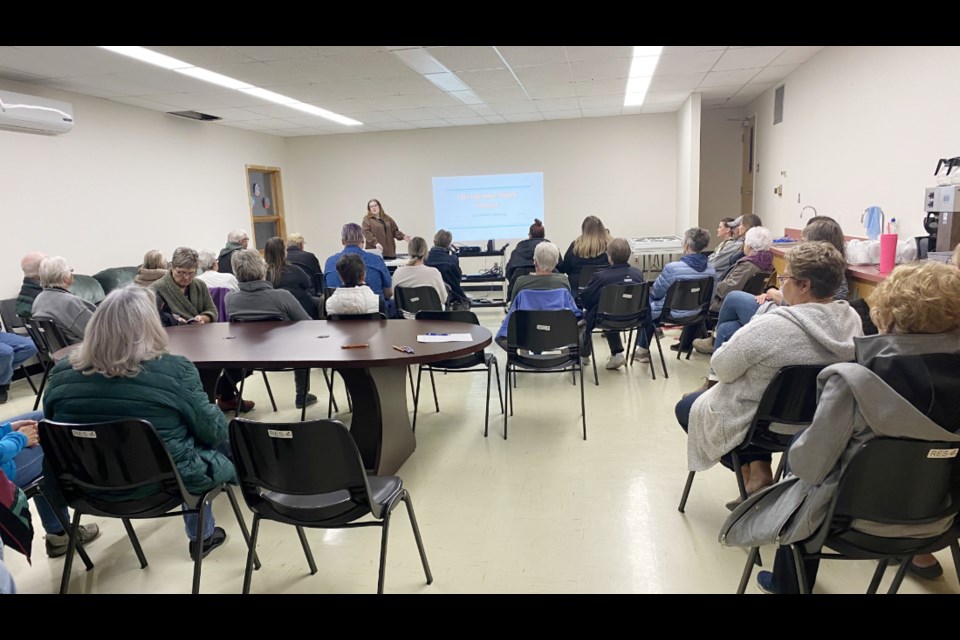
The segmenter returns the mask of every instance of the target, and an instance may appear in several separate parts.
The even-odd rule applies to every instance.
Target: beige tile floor
[[[521,375],[507,442],[501,438],[502,420],[494,389],[490,437],[483,438],[484,376],[462,374],[436,377],[441,411],[435,414],[427,395],[417,424],[417,450],[398,472],[412,496],[435,581],[426,586],[404,508],[398,507],[391,528],[386,583],[387,593],[734,593],[745,561],[745,551],[720,547],[716,535],[727,514],[724,503],[737,495],[734,475],[719,466],[696,477],[685,515],[676,510],[686,475],[685,436],[674,419],[674,406],[681,393],[699,386],[708,364],[707,357],[696,354],[689,360],[667,359],[670,378],[653,380],[644,366],[608,372],[601,367],[608,354],[603,338],[596,337],[601,386],[586,386],[588,441],[581,440],[578,390],[567,376]],[[254,574],[253,593],[372,593],[376,590],[379,529],[308,531],[319,572],[311,577],[293,528],[264,521],[258,549],[264,568]],[[119,520],[95,519],[104,533],[88,550],[97,567],[88,573],[76,562],[70,587],[73,593],[190,593],[192,571],[181,519],[158,520],[135,523],[150,566],[141,571]],[[219,498],[213,507],[218,523],[226,528],[229,540],[204,561],[202,592],[240,593],[246,550],[225,498]],[[46,558],[38,526],[33,564],[8,549],[7,562],[22,593],[56,593],[64,560]],[[835,562],[822,565],[817,593],[864,593],[875,565],[864,562]],[[247,396],[258,403],[251,419],[299,420],[293,404],[293,377],[289,372],[270,375],[281,411],[272,413],[262,382],[252,377]],[[949,552],[939,552],[946,576],[929,583],[906,577],[901,593],[960,593]],[[32,408],[33,396],[25,382],[16,382],[0,415],[9,416]],[[482,310],[481,321],[494,332],[503,316],[501,310]],[[325,395],[308,413],[308,417],[325,417]],[[762,549],[768,565],[774,557],[772,547]],[[502,365],[505,353],[492,345]],[[753,583],[746,593],[758,593]]]

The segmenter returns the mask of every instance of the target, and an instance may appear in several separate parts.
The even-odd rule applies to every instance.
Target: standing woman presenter
[[[396,255],[396,249],[395,240],[403,240],[409,242],[412,237],[399,230],[395,220],[385,213],[378,199],[371,199],[367,206],[367,213],[362,222],[362,228],[365,241],[365,248],[369,250],[377,248],[382,249],[382,258],[387,259],[394,259]]]

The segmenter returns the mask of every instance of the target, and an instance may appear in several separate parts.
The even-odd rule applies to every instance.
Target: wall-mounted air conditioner
[[[0,90],[0,129],[18,132],[51,135],[67,133],[73,128],[73,108],[71,104],[55,100]]]

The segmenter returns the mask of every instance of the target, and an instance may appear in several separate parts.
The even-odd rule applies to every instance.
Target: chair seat
[[[519,354],[511,358],[511,362],[516,368],[525,369],[549,371],[554,371],[563,369],[569,366],[578,364],[569,354],[555,355],[545,355],[539,354],[519,355]]]
[[[435,370],[448,369],[458,370],[461,369],[466,369],[477,366],[489,366],[495,357],[491,354],[482,352],[461,357],[424,364],[425,367],[429,367]]]
[[[934,552],[945,547],[958,538],[960,530],[955,526],[937,536],[922,538],[891,538],[872,535],[852,529],[828,537],[823,545],[849,558],[874,559],[881,557],[896,558]]]
[[[260,495],[277,514],[306,525],[310,520],[323,521],[325,526],[335,526],[353,521],[370,510],[367,506],[358,503],[348,490],[339,490],[329,493],[305,495],[292,494],[270,491],[261,491]],[[379,508],[386,508],[402,491],[402,480],[396,476],[368,476],[372,500]]]

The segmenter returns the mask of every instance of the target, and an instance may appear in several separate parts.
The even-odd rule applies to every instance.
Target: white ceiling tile
[[[505,118],[499,115],[493,115],[489,116],[485,116],[484,119],[490,124],[502,124],[508,122]]]
[[[226,47],[236,53],[257,61],[268,61],[289,59],[311,57],[318,57],[323,54],[322,48],[314,46],[231,46]]]
[[[518,86],[516,81],[511,72],[505,69],[493,69],[489,70],[458,72],[457,75],[461,81],[475,91],[498,88],[510,87],[514,87]]]
[[[224,125],[246,130],[261,131],[265,129],[260,123],[264,122],[267,119],[260,119],[253,121],[234,121],[221,123]]]
[[[665,55],[682,54],[703,52],[705,51],[724,50],[728,48],[727,46],[665,46],[662,53]]]
[[[737,98],[746,98],[752,100],[776,85],[777,84],[772,82],[770,83],[751,83],[743,87],[733,96]]]
[[[581,109],[606,108],[615,107],[619,108],[623,103],[624,96],[615,94],[607,94],[609,95],[589,96],[579,97],[579,105]]]
[[[505,69],[504,63],[491,46],[444,46],[429,48],[429,53],[448,69],[455,72],[464,71],[496,69]]]
[[[34,85],[52,88],[84,95],[110,99],[121,97],[123,94],[112,91],[97,88],[84,84],[75,83],[67,79],[42,79],[30,81]]]
[[[656,75],[652,78],[649,89],[651,91],[670,91],[693,90],[701,83],[706,76],[706,73],[694,73],[690,74],[662,76]]]
[[[622,109],[621,107],[596,107],[592,108],[582,108],[581,110],[583,117],[605,117],[621,115]]]
[[[672,55],[661,55],[655,74],[660,75],[682,75],[709,71],[722,55],[722,50],[706,51]]]
[[[410,109],[392,109],[383,111],[386,115],[398,121],[411,122],[421,120],[432,120],[438,118],[426,108],[412,108]]]
[[[264,116],[249,110],[228,107],[207,108],[203,112],[220,117],[225,122],[247,121],[251,120],[262,119]],[[130,98],[134,100],[137,98]]]
[[[359,53],[325,56],[331,61],[344,67],[351,72],[358,78],[400,78],[420,75],[391,53],[384,51],[372,53]]]
[[[476,117],[476,113],[471,107],[464,105],[457,105],[448,107],[429,107],[427,110],[438,118],[449,120],[456,118],[467,118]]]
[[[393,121],[395,122],[385,123],[374,125],[378,130],[386,131],[391,130],[408,130],[418,128],[414,125],[406,122]]]
[[[680,102],[684,101],[690,96],[690,91],[649,91],[645,97],[644,104],[658,104]]]
[[[463,126],[484,125],[488,123],[485,118],[477,116],[471,117],[445,118],[448,123],[455,126]]]
[[[266,130],[299,128],[301,125],[279,118],[268,118],[263,120],[248,121],[254,123],[261,128]]]
[[[564,63],[568,61],[565,50],[563,46],[499,46],[499,50],[510,66],[514,68],[533,65],[546,65]]]
[[[571,82],[569,83],[562,83],[546,85],[529,86],[525,87],[528,95],[534,99],[544,99],[555,98],[576,97],[576,84]]]
[[[583,97],[596,95],[615,94],[624,95],[626,87],[626,79],[605,79],[601,80],[581,81],[575,83],[578,96]]]
[[[214,90],[188,94],[180,93],[163,93],[141,96],[145,99],[180,106],[193,100],[198,104],[208,104],[216,106],[221,106],[243,108],[254,106],[260,106],[271,103],[263,99],[239,91],[223,89],[224,90]]]
[[[30,46],[0,47],[0,66],[46,77],[60,77],[83,76],[122,72],[143,67],[145,63],[139,63],[129,58],[111,53],[105,50],[87,51],[87,56],[76,55],[78,49],[89,49],[82,47]]]
[[[155,94],[164,90],[163,88],[143,83],[124,74],[110,74],[106,75],[82,76],[71,77],[67,79],[57,79],[50,81],[44,81],[37,83],[46,86],[55,86],[71,91],[92,95],[88,90],[97,90],[113,96],[123,95],[132,96]],[[59,86],[55,83],[60,80]]]
[[[417,128],[431,128],[448,127],[452,126],[451,123],[441,119],[432,119],[428,120],[423,120],[411,121]]]
[[[123,96],[111,98],[111,101],[115,102],[152,110],[166,112],[177,110],[181,109],[173,105],[167,104],[153,100],[139,97]]]
[[[261,80],[262,86],[267,86],[287,84],[319,83],[354,78],[355,74],[349,70],[323,57],[311,57],[286,60],[276,60],[262,63],[267,69],[272,70],[268,76]]]
[[[569,63],[561,63],[563,64],[532,66],[514,68],[514,72],[519,80],[524,86],[528,86],[548,84],[559,84],[568,83],[573,80]]]
[[[583,61],[589,61],[608,60],[618,58],[632,58],[633,46],[566,46],[567,58],[572,62]]]
[[[353,112],[349,114],[349,117],[360,121],[366,124],[377,124],[396,121],[395,119],[385,112],[381,111],[364,111],[362,112]]]
[[[320,54],[325,56],[330,55],[358,54],[367,53],[372,53],[388,51],[388,47],[374,46],[318,46],[317,48]]]
[[[493,116],[497,115],[494,109],[490,106],[486,104],[477,104],[475,105],[469,105],[475,114],[481,116]]]
[[[737,95],[724,102],[723,107],[726,108],[741,107],[745,106],[751,102],[754,98],[743,96]]]
[[[212,84],[183,74],[149,65],[142,65],[143,68],[136,71],[116,74],[116,78],[134,83],[140,83],[155,88],[150,93],[175,93],[208,91],[219,87]]]
[[[493,89],[488,89],[476,92],[485,102],[492,105],[507,102],[513,102],[523,100],[527,100],[527,94],[518,86]]]
[[[401,109],[435,107],[439,108],[460,105],[461,103],[454,98],[441,91],[438,90],[430,94],[408,95],[399,95],[387,96],[375,99],[368,99],[368,101],[376,104],[378,110]]]
[[[520,101],[518,102],[500,103],[491,105],[498,114],[503,115],[525,113],[538,113],[538,110],[532,101]]]
[[[570,65],[572,75],[574,81],[584,81],[617,78],[624,78],[628,77],[631,63],[631,58],[620,58],[611,60],[572,62]]]
[[[739,84],[741,85],[751,81],[757,74],[761,70],[758,68],[743,69],[722,71],[713,71],[709,72],[700,85],[701,88]]]
[[[256,86],[272,86],[280,84],[292,83],[297,81],[285,77],[277,68],[262,62],[247,62],[213,66],[207,67],[212,71],[247,83]]]
[[[786,50],[786,46],[759,46],[755,47],[732,48],[726,51],[713,68],[718,71],[745,69],[763,67],[769,64]]]
[[[579,110],[580,106],[578,99],[575,97],[559,98],[536,100],[533,101],[535,108],[541,112]]]
[[[211,66],[255,61],[256,59],[228,47],[220,46],[146,46],[146,48],[197,66],[209,68]]]
[[[705,87],[698,90],[699,93],[706,98],[728,98],[733,96],[741,89],[743,85],[724,85],[726,86],[710,87]]]
[[[801,64],[791,64],[781,65],[777,64],[768,66],[760,71],[751,81],[751,83],[764,83],[777,82],[784,79],[788,75],[798,68]]]
[[[280,130],[277,131],[278,134],[290,137],[297,136],[324,135],[330,133],[328,131],[310,127],[300,127],[300,128]]]
[[[668,113],[675,112],[683,106],[684,102],[678,102],[674,103],[667,103],[652,105],[644,105],[641,112],[645,114],[650,113]]]
[[[258,114],[265,117],[285,119],[298,117],[303,115],[303,112],[299,111],[288,106],[273,104],[267,104],[260,106],[253,106],[246,109],[247,111]]]
[[[643,105],[631,105],[622,107],[621,112],[624,115],[630,115],[639,114],[643,112]]]
[[[543,118],[546,120],[573,119],[582,117],[581,111],[577,109],[575,110],[570,110],[554,111],[542,112]]]
[[[522,113],[504,114],[504,118],[509,122],[515,123],[519,122],[540,121],[544,119],[541,113],[536,112],[534,113]]]
[[[801,64],[807,61],[811,58],[819,53],[825,47],[821,46],[790,46],[773,61],[773,64],[779,65],[794,64]]]

